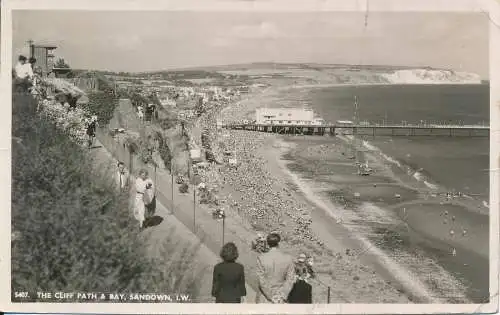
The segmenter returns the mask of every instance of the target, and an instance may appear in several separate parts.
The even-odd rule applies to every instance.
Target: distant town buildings
[[[180,119],[191,119],[195,117],[195,111],[193,110],[181,110],[180,112],[179,110],[178,117]]]

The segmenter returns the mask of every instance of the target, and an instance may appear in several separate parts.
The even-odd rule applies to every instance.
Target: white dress
[[[152,180],[148,179],[144,180],[141,178],[137,178],[135,184],[136,193],[134,211],[134,216],[138,221],[142,223],[145,219],[145,206],[144,202],[143,197],[146,192],[146,185],[149,183],[153,184]],[[152,190],[153,188],[154,187],[150,188]]]

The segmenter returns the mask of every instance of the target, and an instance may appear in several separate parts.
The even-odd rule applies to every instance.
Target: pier
[[[338,134],[346,135],[365,136],[392,136],[402,136],[406,137],[413,136],[423,136],[472,137],[489,137],[490,126],[474,125],[347,125],[335,124],[313,125],[284,125],[228,123],[221,126],[226,129],[256,131],[281,134],[310,135],[327,135],[334,136]]]

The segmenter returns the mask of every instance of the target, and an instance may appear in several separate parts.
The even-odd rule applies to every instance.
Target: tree
[[[194,107],[195,112],[198,117],[202,115],[202,114],[206,112],[205,106],[204,105],[204,101],[203,97],[199,97],[197,101],[196,102],[195,109]]]
[[[55,64],[55,68],[70,68],[70,67],[65,61],[63,58],[59,58],[59,60],[58,58]]]
[[[151,93],[149,96],[148,100],[152,103],[158,106],[161,106],[161,103],[156,93]]]

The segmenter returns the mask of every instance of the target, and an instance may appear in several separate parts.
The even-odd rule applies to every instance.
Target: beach
[[[477,207],[477,202],[464,198],[453,198],[449,201],[441,195],[433,193],[425,182],[415,181],[413,176],[388,163],[380,153],[363,152],[363,156],[376,172],[370,176],[358,176],[352,160],[346,157],[351,149],[350,140],[337,137],[283,136],[235,130],[221,132],[220,141],[234,148],[244,168],[221,174],[230,179],[230,187],[221,193],[231,195],[234,190],[246,191],[238,205],[252,203],[256,197],[262,200],[276,199],[266,205],[300,213],[292,204],[296,202],[306,208],[311,219],[310,230],[319,243],[336,253],[345,253],[359,265],[352,270],[368,269],[390,286],[382,288],[383,292],[397,292],[416,301],[448,301],[454,303],[462,303],[472,300],[479,302],[487,298],[488,264],[488,252],[483,243],[488,240],[487,229],[488,224],[487,217],[479,215],[475,216],[464,210]],[[270,106],[289,106],[298,100],[302,100],[310,87],[296,87],[292,89],[267,87],[251,94],[240,102],[224,109],[219,117],[227,121],[252,117],[252,111],[263,104]],[[353,301],[360,303],[375,298],[351,290]],[[267,186],[258,184],[265,181],[279,181],[282,188],[262,190]],[[287,186],[287,194],[273,199],[269,196]],[[260,181],[251,184],[255,194],[248,193],[248,178]],[[356,283],[351,277],[342,278],[346,286]],[[323,181],[328,185],[317,184]]]

